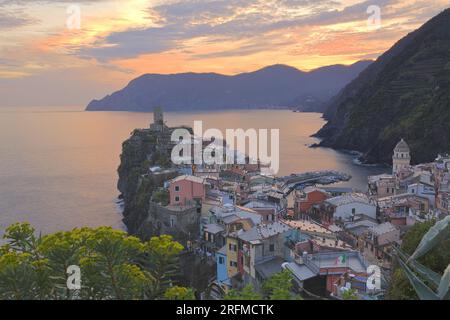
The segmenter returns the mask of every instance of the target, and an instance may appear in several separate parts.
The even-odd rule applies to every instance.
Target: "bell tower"
[[[406,168],[410,166],[411,158],[410,153],[410,149],[407,143],[402,139],[401,140],[396,146],[394,149],[393,162],[393,175],[395,175],[404,168]]]

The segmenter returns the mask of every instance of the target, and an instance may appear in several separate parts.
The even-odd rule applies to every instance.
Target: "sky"
[[[77,0],[0,0],[0,106],[83,106],[93,99],[102,97],[125,86],[132,79],[145,73],[216,72],[229,75],[256,70],[272,64],[286,64],[306,71],[333,64],[350,64],[365,59],[375,59],[408,33],[414,30],[450,5],[450,0]]]

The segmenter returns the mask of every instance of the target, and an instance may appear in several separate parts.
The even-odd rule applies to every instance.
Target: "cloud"
[[[33,24],[38,22],[38,20],[26,14],[24,10],[18,9],[13,9],[9,10],[1,7],[1,2],[0,5],[0,30],[4,30],[17,28],[28,25]]]
[[[136,30],[130,30],[114,33],[100,40],[91,47],[81,50],[81,54],[103,60],[135,57],[142,54],[157,53],[180,48],[184,40],[200,37],[219,37],[236,40],[245,37],[253,37],[270,31],[297,25],[306,19],[311,14],[337,4],[335,1],[323,0],[308,1],[302,0],[284,0],[280,1],[256,0],[184,0],[160,5],[149,8],[149,12],[156,13],[163,23],[159,26]]]

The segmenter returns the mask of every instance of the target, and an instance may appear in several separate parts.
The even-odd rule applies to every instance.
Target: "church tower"
[[[394,149],[393,162],[393,175],[395,175],[404,168],[406,168],[410,166],[411,158],[410,153],[410,149],[407,143],[402,139],[401,140],[396,146]]]

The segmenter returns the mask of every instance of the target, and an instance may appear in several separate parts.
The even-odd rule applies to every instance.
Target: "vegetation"
[[[239,291],[235,289],[230,290],[226,295],[224,299],[227,300],[261,300],[263,299],[262,295],[255,291],[254,287],[250,284],[246,286],[240,291]]]
[[[356,291],[352,289],[350,289],[343,292],[342,295],[343,300],[358,300],[358,297]]]
[[[418,299],[417,295],[414,290],[407,277],[399,266],[395,265],[394,268],[390,285],[388,292],[387,298],[395,300],[414,300]],[[442,274],[448,265],[448,261],[450,261],[450,238],[444,241],[437,247],[433,249],[426,255],[420,258],[418,261],[425,266],[438,273]],[[415,224],[406,234],[403,240],[401,248],[406,254],[411,255],[416,249],[422,238],[435,223],[435,221],[430,221],[428,222]]]
[[[67,232],[60,232],[40,237],[35,237],[35,230],[27,223],[18,223],[7,228],[4,238],[7,243],[0,248],[0,299],[59,299],[170,299],[177,298],[188,299],[195,298],[191,289],[173,286],[178,267],[178,255],[184,248],[169,236],[153,237],[149,242],[141,242],[138,238],[129,236],[123,231],[114,230],[109,227],[75,229]],[[73,275],[69,270],[74,266],[79,267],[81,284],[73,290],[67,285],[72,283]]]
[[[263,291],[266,297],[270,300],[295,300],[300,298],[297,296],[293,295],[292,291],[293,287],[293,279],[291,273],[287,270],[283,270],[283,271],[274,275],[264,282],[263,287]]]
[[[153,201],[157,203],[161,203],[164,207],[165,206],[169,204],[169,193],[166,189],[162,189],[162,188],[154,192],[152,197]]]
[[[450,111],[448,107],[450,99],[449,61],[450,43],[447,31],[450,26],[450,12],[448,8],[415,32],[408,35],[383,55],[342,91],[333,101],[325,115],[330,121],[319,133],[324,139],[321,144],[342,149],[357,150],[365,153],[365,159],[371,162],[390,163],[393,149],[396,143],[403,137],[411,147],[413,163],[421,163],[434,160],[438,153],[447,152],[450,148]]]
[[[195,295],[192,289],[183,287],[175,286],[175,287],[168,288],[164,294],[164,298],[167,300],[195,300]]]
[[[284,270],[276,274],[271,277],[264,282],[262,288],[262,294],[256,292],[252,285],[248,285],[240,291],[235,290],[231,290],[225,295],[225,300],[294,300],[300,300],[301,298],[297,295],[293,294],[292,290],[293,288],[293,279],[291,274],[288,270]]]

